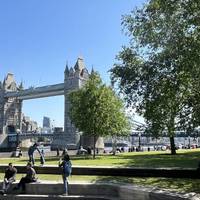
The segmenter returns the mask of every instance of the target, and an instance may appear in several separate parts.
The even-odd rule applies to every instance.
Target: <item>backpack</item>
[[[67,177],[71,175],[72,171],[72,168],[71,163],[69,160],[68,162],[64,161],[63,164],[63,172]]]

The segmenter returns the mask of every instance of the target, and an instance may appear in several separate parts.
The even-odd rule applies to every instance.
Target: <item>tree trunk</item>
[[[172,155],[176,155],[176,149],[174,140],[174,136],[170,136],[170,140],[171,152]]]
[[[96,151],[96,136],[93,136],[93,140],[94,138],[93,143],[93,159],[95,159]]]
[[[117,144],[116,137],[113,137],[112,144],[112,154],[115,155],[116,155],[116,148]]]

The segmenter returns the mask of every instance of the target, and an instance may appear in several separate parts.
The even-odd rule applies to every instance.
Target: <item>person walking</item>
[[[33,167],[35,163],[34,154],[35,150],[37,150],[40,155],[40,158],[41,156],[44,160],[43,156],[40,151],[38,147],[39,146],[38,143],[34,143],[34,145],[30,146],[28,150],[29,162],[32,163]]]
[[[16,179],[15,180],[16,176],[17,170],[13,165],[14,164],[10,163],[9,164],[5,171],[4,179],[2,189],[0,192],[1,194],[5,194],[11,185]]]
[[[40,163],[42,167],[45,163],[44,154],[44,149],[41,150],[40,159]]]
[[[66,153],[63,157],[63,159],[60,159],[59,163],[59,167],[63,168],[62,169],[62,175],[64,186],[64,194],[65,196],[68,195],[68,178],[71,174],[72,170],[72,166],[69,155],[67,154]]]
[[[57,146],[56,151],[56,156],[59,157],[60,155],[59,148]]]
[[[18,184],[14,189],[14,190],[18,190],[18,189],[22,188],[22,193],[25,193],[25,188],[26,190],[25,185],[27,183],[35,182],[37,181],[36,177],[36,173],[30,162],[28,162],[26,168],[27,169],[26,176],[21,178],[20,182]]]

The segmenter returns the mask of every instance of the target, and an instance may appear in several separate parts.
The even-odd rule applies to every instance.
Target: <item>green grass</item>
[[[92,157],[84,156],[71,156],[72,164],[75,166],[103,166],[126,167],[147,167],[151,168],[168,167],[193,168],[197,168],[198,164],[200,160],[200,149],[196,149],[192,150],[178,150],[176,155],[170,155],[170,152],[138,152],[118,154],[116,156],[110,155],[98,155],[93,161]],[[188,179],[157,178],[140,178],[124,177],[84,176],[76,176],[74,175],[70,177],[70,181],[74,181],[97,182],[103,182],[121,184],[134,184],[146,186],[150,186],[172,190],[184,192],[195,192],[200,193],[200,180]],[[10,162],[14,162],[14,165],[21,164],[26,164],[28,159],[26,158],[0,158],[0,164],[6,164]],[[61,176],[57,175],[47,175],[39,174],[38,177],[42,180],[49,180],[62,182]],[[45,165],[57,165],[59,158],[55,157],[47,157]],[[17,177],[18,181],[22,176],[22,175],[18,173]],[[39,159],[36,159],[36,165],[39,165]],[[0,179],[3,179],[3,174],[0,174]]]
[[[196,179],[183,179],[163,178],[140,178],[124,177],[120,177],[100,176],[78,176],[72,175],[69,179],[69,183],[72,182],[80,182],[101,183],[111,183],[123,185],[127,184],[131,184],[143,186],[148,186],[155,187],[161,189],[166,189],[171,191],[186,192],[184,193],[193,192],[200,193],[200,180]],[[44,180],[62,182],[62,177],[59,175],[49,175],[39,174],[38,176],[39,180]],[[21,180],[19,179],[23,176],[22,174],[18,174],[17,176],[17,180]],[[2,180],[4,175],[4,174],[0,173],[0,180]]]
[[[104,166],[127,167],[143,167],[150,168],[169,167],[192,168],[197,168],[198,164],[200,160],[200,149],[193,149],[191,150],[181,150],[177,151],[177,155],[172,155],[168,152],[137,152],[117,154],[116,156],[110,155],[97,155],[96,159],[92,159],[92,156],[71,156],[72,164],[75,166]],[[26,164],[28,159],[29,158],[0,158],[0,164],[6,164],[12,162],[15,164]],[[45,157],[46,162],[45,165],[58,165],[59,157]],[[36,159],[36,165],[39,165],[39,159]]]

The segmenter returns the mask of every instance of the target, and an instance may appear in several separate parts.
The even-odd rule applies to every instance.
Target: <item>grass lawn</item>
[[[73,166],[103,166],[126,167],[147,167],[151,168],[168,167],[193,168],[197,168],[198,164],[200,160],[200,149],[194,149],[190,150],[178,150],[175,156],[170,155],[170,152],[139,152],[125,153],[119,154],[115,156],[109,155],[98,155],[94,161],[92,157],[82,156],[72,156],[71,158]],[[70,181],[100,182],[110,182],[118,184],[132,184],[152,186],[172,190],[188,192],[195,192],[200,193],[200,180],[188,179],[157,178],[145,178],[115,177],[93,176],[76,176],[74,175],[70,177]],[[20,164],[27,164],[27,158],[0,158],[0,164],[7,164],[12,161],[14,165]],[[55,175],[45,175],[39,174],[38,176],[40,180],[45,180],[62,181],[61,176]],[[59,158],[55,157],[47,157],[45,165],[57,165]],[[23,175],[19,174],[18,173],[17,177],[18,181]],[[39,165],[39,159],[36,160],[36,165]],[[3,174],[0,174],[0,179],[3,180]]]
[[[170,152],[161,151],[155,152],[156,151],[148,152],[139,152],[123,153],[115,155],[116,156],[110,155],[97,155],[96,159],[92,159],[92,156],[71,156],[72,164],[78,166],[104,166],[127,167],[143,167],[150,168],[169,167],[192,168],[197,168],[200,160],[200,149],[193,149],[189,150],[178,150],[176,155],[170,155]],[[23,157],[21,158],[0,158],[0,164],[6,164],[12,162],[15,164],[26,164],[28,159]],[[45,157],[46,162],[45,165],[58,165],[59,157]],[[39,159],[36,159],[36,165],[39,165]]]

